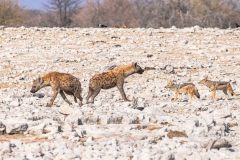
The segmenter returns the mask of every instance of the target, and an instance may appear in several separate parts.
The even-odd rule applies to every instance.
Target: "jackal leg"
[[[62,90],[60,90],[60,94],[64,100],[66,102],[70,105],[72,105],[72,103],[68,100],[66,96]]]
[[[228,95],[227,89],[224,89],[222,90],[225,95]]]
[[[124,101],[129,101],[131,100],[127,99],[123,86],[123,83],[119,83],[118,85],[117,83],[117,87]]]
[[[175,91],[175,95],[173,99],[175,102],[177,100],[179,96],[179,92],[177,91]]]
[[[212,99],[216,99],[216,90],[211,90]]]
[[[193,97],[193,93],[192,92],[188,92],[188,96],[190,101],[192,101]]]
[[[237,95],[234,93],[234,92],[232,87],[230,83],[227,85],[227,93],[231,94],[231,96]]]
[[[225,88],[222,90],[225,95],[225,100],[229,98],[229,94],[228,93],[227,88]]]
[[[55,88],[53,88],[53,93],[52,98],[51,98],[49,103],[47,103],[47,107],[51,107],[52,106],[55,99],[56,99],[58,92],[59,94],[59,89]]]

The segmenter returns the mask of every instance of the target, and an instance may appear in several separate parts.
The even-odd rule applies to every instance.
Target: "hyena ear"
[[[38,82],[41,84],[44,82],[42,78],[40,77],[38,77]]]

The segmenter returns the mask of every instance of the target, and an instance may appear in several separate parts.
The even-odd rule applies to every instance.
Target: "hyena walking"
[[[74,100],[77,104],[77,97],[80,101],[79,105],[80,105],[81,107],[82,103],[81,91],[82,93],[81,84],[79,80],[79,79],[70,74],[64,73],[55,72],[51,72],[33,81],[32,88],[30,92],[33,93],[34,93],[41,89],[42,88],[49,86],[52,88],[53,94],[51,99],[49,103],[47,103],[47,106],[50,107],[52,106],[54,101],[58,94],[59,93],[66,102],[70,105],[72,104],[67,98],[64,93],[69,94],[67,95],[72,95],[74,96]]]
[[[118,66],[110,70],[109,71],[94,75],[90,80],[89,85],[89,89],[87,97],[87,103],[89,103],[89,99],[91,98],[90,103],[94,103],[94,100],[95,98],[99,93],[101,89],[109,89],[114,87],[117,86],[118,90],[119,90],[124,101],[129,101],[127,98],[123,88],[124,84],[124,79],[129,76],[135,73],[141,74],[145,71],[136,63],[131,63],[133,64],[130,64]]]

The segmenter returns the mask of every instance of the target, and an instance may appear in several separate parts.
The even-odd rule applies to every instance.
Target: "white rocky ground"
[[[217,29],[202,29],[198,27],[179,29],[174,28],[168,29],[87,29],[75,28],[71,29],[57,28],[0,28],[0,151],[1,159],[93,159],[165,159],[170,160],[177,159],[208,159],[215,160],[240,159],[240,102],[239,95],[230,98],[218,91],[219,100],[212,102],[208,89],[197,82],[207,75],[211,80],[231,80],[236,94],[240,93],[239,87],[240,83],[240,29],[234,29],[223,30]],[[29,92],[32,80],[50,71],[68,72],[80,78],[83,88],[83,96],[86,97],[88,82],[91,76],[98,72],[102,72],[111,65],[125,64],[137,61],[143,67],[153,67],[156,69],[145,71],[143,75],[133,75],[127,78],[125,86],[126,93],[133,102],[123,102],[117,89],[103,90],[96,99],[94,104],[83,105],[80,109],[77,104],[70,106],[65,104],[59,94],[52,108],[45,107],[51,96],[51,88],[42,89],[35,96]],[[167,79],[173,79],[180,83],[191,81],[195,83],[201,95],[201,99],[188,102],[186,95],[180,101],[171,101],[172,92],[164,88]]]

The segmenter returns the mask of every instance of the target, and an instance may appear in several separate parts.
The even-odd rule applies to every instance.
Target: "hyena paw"
[[[130,102],[132,101],[128,99],[124,99],[124,101],[129,102]]]
[[[84,104],[82,102],[79,102],[79,107],[80,107]]]
[[[93,104],[95,102],[93,101],[87,101],[86,104]]]

